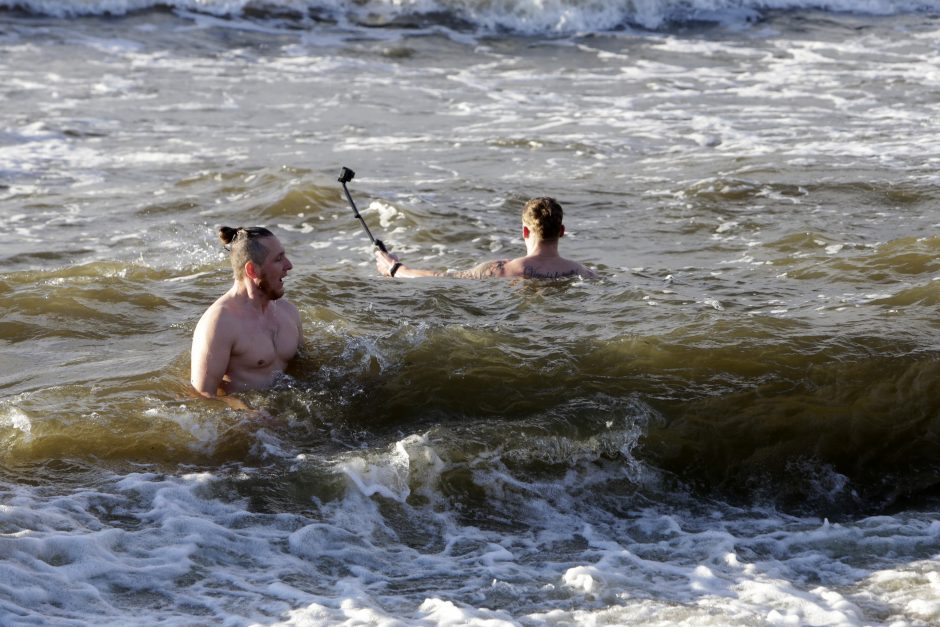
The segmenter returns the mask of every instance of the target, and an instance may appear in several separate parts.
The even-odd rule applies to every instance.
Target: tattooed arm
[[[379,250],[375,251],[377,271],[384,276],[393,276],[397,278],[442,277],[481,279],[485,278],[505,276],[505,266],[509,260],[490,261],[482,263],[468,270],[452,272],[442,271],[433,271],[407,267],[394,255]]]
[[[499,260],[482,263],[469,270],[449,273],[444,273],[443,276],[449,276],[457,278],[465,278],[478,279],[505,276],[505,266],[509,260]]]

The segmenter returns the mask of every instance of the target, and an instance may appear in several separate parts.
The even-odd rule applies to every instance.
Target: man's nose
[[[286,270],[288,271],[292,269],[294,267],[293,266],[289,259],[285,257],[286,265]]]

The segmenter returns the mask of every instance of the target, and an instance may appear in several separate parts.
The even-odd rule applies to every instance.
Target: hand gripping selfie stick
[[[387,253],[387,249],[382,241],[374,238],[365,221],[360,214],[347,188],[346,183],[352,180],[356,173],[349,168],[343,167],[338,180],[342,185],[347,199],[356,217],[361,223],[363,228],[373,244],[382,251]]]

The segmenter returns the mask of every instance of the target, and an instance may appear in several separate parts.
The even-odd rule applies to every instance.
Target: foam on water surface
[[[474,482],[514,513],[512,526],[505,525],[497,508],[475,513],[448,505],[440,481],[456,465],[425,436],[412,436],[391,445],[385,461],[374,459],[368,469],[346,460],[334,472],[356,478],[337,499],[320,501],[315,513],[252,513],[245,500],[224,495],[260,472],[246,467],[236,474],[200,472],[176,477],[144,472],[111,478],[65,498],[6,483],[0,568],[14,586],[4,585],[4,619],[10,624],[46,619],[116,624],[132,611],[138,620],[237,621],[294,624],[364,620],[429,624],[522,624],[534,620],[634,620],[659,607],[658,623],[712,621],[717,610],[733,625],[758,620],[772,623],[859,624],[900,619],[931,621],[938,609],[928,601],[937,578],[928,556],[940,548],[937,522],[917,516],[871,518],[845,524],[781,516],[769,510],[740,511],[716,504],[703,511],[634,505],[629,514],[613,517],[590,498],[570,498],[555,490],[500,473],[475,477]],[[600,476],[573,468],[566,492],[596,491]],[[401,480],[423,486],[417,501],[399,486]],[[529,496],[525,508],[512,503],[508,493],[521,490]],[[381,480],[381,464],[399,478]],[[406,450],[410,461],[403,478],[399,470]],[[608,466],[605,480],[617,480],[617,470]],[[421,541],[407,540],[420,528]]]
[[[506,0],[497,3],[468,0],[372,0],[353,6],[331,0],[174,0],[170,2],[149,0],[85,0],[78,2],[59,0],[3,0],[0,5],[58,17],[70,17],[88,15],[122,15],[166,4],[181,12],[230,17],[254,11],[268,11],[275,17],[288,16],[325,15],[342,23],[348,20],[374,25],[441,15],[486,32],[512,31],[531,34],[603,31],[620,28],[627,24],[653,29],[684,22],[726,22],[732,24],[747,23],[759,19],[763,12],[770,10],[818,10],[876,15],[895,15],[901,13],[938,10],[935,0],[824,0],[651,0],[629,3],[577,0]],[[199,21],[212,23],[211,18],[199,17]]]

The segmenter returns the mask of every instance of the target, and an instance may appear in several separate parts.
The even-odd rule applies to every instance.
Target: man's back
[[[558,279],[578,276],[584,278],[594,278],[597,274],[585,266],[577,262],[557,256],[551,257],[540,255],[529,255],[515,259],[491,261],[482,263],[469,270],[449,273],[438,273],[442,276],[449,276],[457,278],[487,278],[492,277],[538,279]]]
[[[544,257],[537,255],[532,255],[514,259],[506,264],[506,270],[507,276],[516,276],[525,278],[544,279],[554,279],[578,276],[585,278],[591,278],[595,276],[594,272],[578,262],[558,256],[554,257]]]

